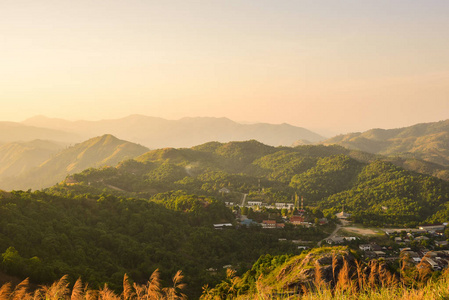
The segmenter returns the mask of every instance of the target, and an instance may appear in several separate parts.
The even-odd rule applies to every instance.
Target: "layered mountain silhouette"
[[[38,127],[32,125],[28,125],[14,122],[0,122],[0,144],[4,143],[13,142],[25,142],[32,141],[37,139],[44,140],[49,140],[70,143],[82,141],[81,137],[75,134],[63,131],[56,127],[55,129]]]
[[[118,138],[141,144],[153,149],[167,147],[190,147],[211,141],[225,142],[234,141],[242,141],[254,139],[266,144],[275,146],[284,145],[289,145],[298,140],[306,140],[312,143],[322,141],[323,137],[307,129],[286,124],[277,125],[264,123],[254,124],[241,124],[226,118],[208,118],[204,117],[192,118],[185,118],[178,120],[170,120],[140,115],[132,115],[124,118],[96,121],[70,121],[39,116],[31,118],[23,122],[24,125],[61,130],[81,136],[85,139],[108,133],[112,134]]]
[[[54,154],[63,149],[64,145],[50,141],[40,140],[35,140],[28,142],[12,142],[0,146],[0,178],[5,176],[12,177],[22,175],[33,168],[38,166],[50,158]]]
[[[390,156],[400,154],[406,157],[412,157],[421,159],[442,165],[449,166],[449,120],[437,122],[417,124],[409,127],[394,129],[374,129],[360,133],[352,133],[344,135],[340,135],[321,142],[326,145],[337,144],[342,146],[367,152]]]
[[[388,157],[391,162],[407,169],[423,173],[431,174],[440,178],[447,180],[449,179],[449,120],[437,122],[417,124],[409,127],[394,129],[373,129],[363,132],[340,135],[324,141],[320,144],[329,145],[340,145],[349,148],[363,151]]]
[[[138,156],[150,150],[143,146],[118,139],[111,135],[107,134],[102,136],[90,139],[84,142],[62,150],[58,152],[37,166],[25,172],[24,171],[16,172],[16,176],[5,177],[0,179],[0,188],[5,190],[18,189],[38,189],[51,186],[63,180],[69,174],[79,172],[90,167],[115,166],[118,162]],[[21,165],[18,161],[16,164]]]

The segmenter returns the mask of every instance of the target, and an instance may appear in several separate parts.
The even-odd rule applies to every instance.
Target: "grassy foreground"
[[[411,300],[422,300],[449,299],[449,270],[445,270],[436,280],[430,277],[426,281],[421,280],[417,281],[410,286],[410,282],[406,285],[400,280],[395,280],[387,276],[385,281],[375,282],[369,278],[364,282],[362,277],[350,278],[346,277],[344,267],[333,287],[317,279],[316,286],[312,289],[304,289],[301,293],[292,295],[268,292],[262,285],[257,285],[257,291],[244,295],[217,295],[209,296],[205,293],[200,299],[230,299],[249,300],[294,299],[315,300],[320,299],[357,300],[390,300],[394,299]],[[182,272],[178,271],[173,278],[172,286],[162,287],[159,277],[159,273],[157,269],[151,276],[148,282],[142,285],[131,282],[125,273],[123,283],[123,292],[118,294],[109,289],[107,285],[99,289],[90,289],[88,284],[83,284],[79,278],[74,285],[70,286],[66,276],[48,286],[42,286],[32,291],[28,279],[13,287],[9,282],[0,287],[0,300],[103,300],[184,299],[188,298],[182,292],[186,285],[182,283],[183,277]]]

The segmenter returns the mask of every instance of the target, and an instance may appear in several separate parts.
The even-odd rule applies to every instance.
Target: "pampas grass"
[[[146,284],[140,285],[135,283],[131,285],[128,275],[124,274],[123,285],[123,291],[119,296],[106,285],[98,290],[89,290],[87,284],[84,287],[81,278],[77,280],[71,290],[70,288],[67,274],[52,284],[47,286],[41,286],[33,291],[30,291],[29,279],[26,279],[20,283],[13,289],[11,283],[7,283],[0,287],[0,300],[163,300],[187,299],[186,295],[181,291],[186,288],[186,284],[182,283],[183,277],[182,272],[178,271],[173,278],[173,286],[161,289],[160,275],[159,270],[155,270]]]

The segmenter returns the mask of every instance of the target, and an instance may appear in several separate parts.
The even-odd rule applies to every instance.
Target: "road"
[[[335,230],[327,237],[317,243],[318,246],[321,246],[322,242],[326,240],[326,239],[333,238],[341,227],[341,225],[339,224],[337,224]]]

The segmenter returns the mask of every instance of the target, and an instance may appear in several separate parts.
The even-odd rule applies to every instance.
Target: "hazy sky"
[[[305,1],[297,0],[197,1],[103,0],[38,0],[1,0],[0,8],[0,121],[21,121],[36,114],[69,119],[96,119],[118,118],[137,113],[171,119],[200,116],[225,117],[238,121],[278,123],[287,123],[308,128],[322,133],[360,131],[374,127],[389,128],[449,119],[449,0],[352,0]]]

